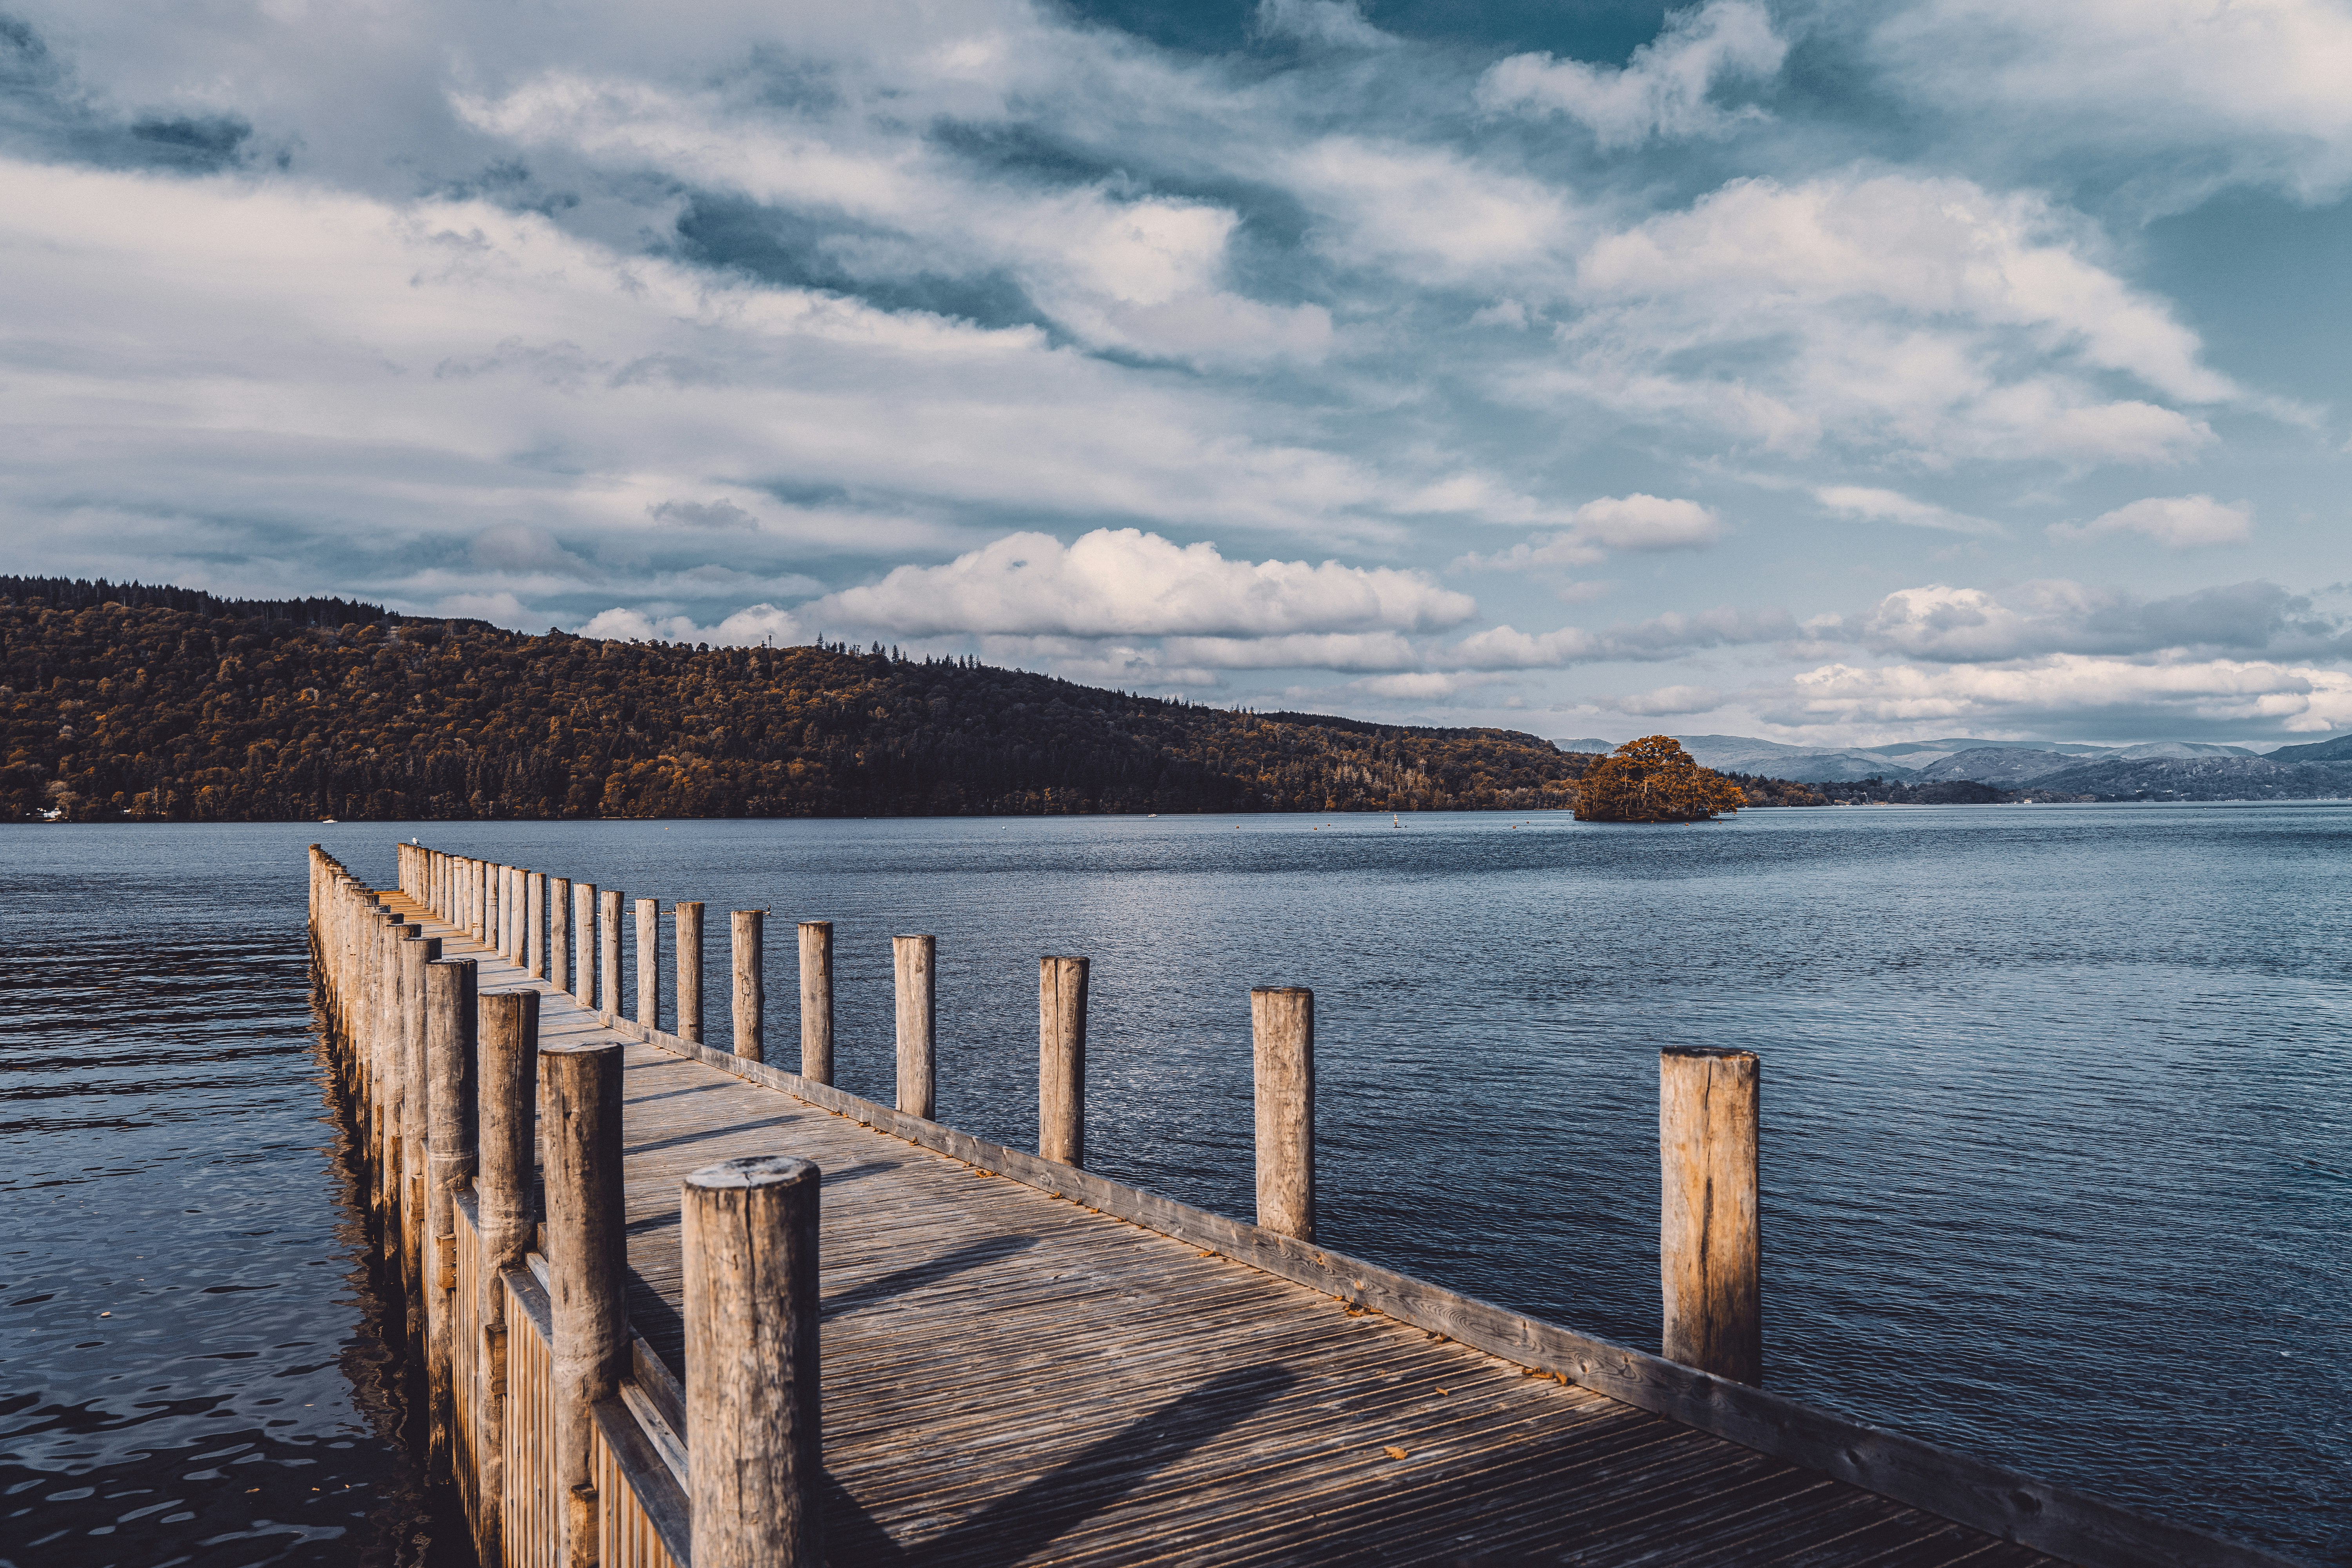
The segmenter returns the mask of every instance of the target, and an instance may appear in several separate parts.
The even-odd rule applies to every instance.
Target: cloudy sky
[[[166,580],[244,595],[336,593],[536,630],[733,642],[875,639],[1197,700],[1618,739],[1659,729],[1843,742],[1947,737],[2291,742],[2352,727],[2352,0],[1582,0],[743,4],[731,0],[0,0],[0,570]]]

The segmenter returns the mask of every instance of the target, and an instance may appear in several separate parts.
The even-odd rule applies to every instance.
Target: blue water
[[[304,845],[319,838],[363,876],[388,882],[397,837],[708,906],[711,974],[724,974],[727,908],[770,908],[771,1059],[795,1057],[793,919],[836,921],[841,1084],[890,1099],[890,934],[940,937],[940,1119],[992,1140],[1034,1146],[1035,956],[1092,956],[1088,1153],[1093,1169],[1223,1213],[1251,1214],[1248,987],[1286,983],[1317,990],[1320,1234],[1328,1245],[1595,1334],[1657,1345],[1655,1055],[1670,1043],[1747,1047],[1763,1055],[1768,1386],[2174,1517],[2327,1563],[2352,1563],[2351,962],[2345,879],[2352,808],[2326,805],[1894,808],[1752,813],[1705,828],[1631,828],[1484,816],[919,821],[23,827],[0,835],[0,1563],[412,1561],[449,1545],[418,1489],[309,1030],[301,929]],[[725,1044],[724,985],[713,984],[709,1036]]]

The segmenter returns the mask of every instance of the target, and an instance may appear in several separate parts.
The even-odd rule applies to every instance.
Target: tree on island
[[[1671,736],[1654,735],[1629,742],[1593,764],[1580,781],[1575,816],[1580,820],[1616,822],[1675,823],[1702,821],[1736,811],[1748,801],[1738,784],[1698,764]]]

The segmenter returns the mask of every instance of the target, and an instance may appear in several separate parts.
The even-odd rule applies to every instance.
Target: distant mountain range
[[[2055,795],[2107,799],[2274,799],[2352,797],[2352,733],[2319,742],[2282,746],[2264,753],[2237,746],[2177,740],[2116,748],[2076,742],[2020,742],[1962,738],[1848,749],[1808,748],[1741,736],[1705,735],[1675,737],[1695,758],[1708,767],[1811,783],[1848,783],[1875,777],[1893,783],[1979,782],[2010,791],[2028,786]],[[1563,742],[1568,750],[1606,750],[1604,742]]]

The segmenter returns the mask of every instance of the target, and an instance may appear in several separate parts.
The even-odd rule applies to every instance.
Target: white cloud
[[[1368,21],[1356,0],[1259,0],[1255,23],[1260,33],[1293,37],[1305,42],[1358,49],[1391,47],[1398,41]]]
[[[2220,177],[2274,183],[2312,199],[2342,190],[2352,170],[2352,12],[2336,0],[1929,0],[1873,10],[1872,54],[1904,87],[1967,117],[1972,132],[2012,135],[2029,156],[2063,158],[2095,147],[2148,161],[2151,177],[2196,188]]]
[[[1997,592],[1937,584],[1898,590],[1859,617],[1819,621],[1810,627],[1821,638],[1848,641],[1876,651],[1939,662],[2000,661],[2058,652],[2135,656],[2221,650],[2306,657],[2352,653],[2345,622],[2273,584],[2256,581],[2215,586],[2153,601],[2115,588],[2095,588],[2063,579],[2029,581]]]
[[[1228,243],[1239,219],[1232,209],[1193,200],[1117,195],[1104,184],[1048,189],[986,178],[916,142],[869,143],[852,131],[711,91],[688,96],[629,79],[553,72],[496,99],[457,95],[452,101],[467,122],[525,147],[559,149],[633,172],[648,171],[708,188],[739,192],[764,204],[880,225],[921,253],[912,267],[971,275],[1009,268],[1045,311],[1091,343],[1202,363],[1255,363],[1281,356],[1318,358],[1331,343],[1330,315],[1321,305],[1269,306],[1224,287]],[[900,268],[900,249],[868,237],[835,254],[882,276]]]
[[[1249,402],[1058,349],[1030,328],[993,330],[800,289],[766,288],[606,248],[537,216],[476,202],[385,203],[281,180],[163,178],[0,160],[0,255],[15,331],[38,330],[42,352],[0,358],[11,459],[0,474],[0,519],[68,554],[75,528],[120,554],[131,519],[162,520],[142,570],[177,576],[244,553],[270,558],[272,573],[419,604],[501,573],[530,575],[530,593],[569,592],[618,572],[675,572],[715,560],[778,576],[788,555],[933,549],[972,537],[972,515],[1129,517],[1331,538],[1376,534],[1387,489],[1376,473],[1327,449],[1284,442]],[[840,499],[786,505],[758,488],[774,483]],[[709,532],[722,502],[758,524]],[[476,538],[484,554],[450,580]]]
[[[1926,724],[1962,734],[1995,723],[2031,732],[2061,732],[2072,725],[2121,732],[2160,733],[2184,725],[2237,724],[2293,731],[2320,731],[2352,724],[2352,674],[2321,667],[2223,659],[2136,660],[2059,653],[2033,660],[1997,665],[1854,667],[1837,663],[1805,672],[1780,685],[1743,694],[1754,710],[1772,723],[1798,727]]]
[[[1475,614],[1475,602],[1413,572],[1325,563],[1228,561],[1209,542],[1183,546],[1139,530],[1102,530],[1085,534],[1066,546],[1047,533],[1013,533],[940,566],[900,566],[875,584],[843,591],[807,607],[806,614],[916,634],[957,632],[1089,637],[1150,636],[1275,637],[1302,633],[1415,630],[1455,625]]]
[[[1463,554],[1448,569],[1521,572],[1535,568],[1585,565],[1602,560],[1609,550],[1651,552],[1706,548],[1722,539],[1725,527],[1714,509],[1688,500],[1662,498],[1637,492],[1620,498],[1601,498],[1575,508],[1561,518],[1570,525],[1566,531],[1534,538],[1501,552]],[[1415,510],[1453,510],[1441,504],[1454,487],[1440,486],[1424,492],[1413,503]],[[1465,510],[1474,500],[1486,500],[1484,489],[1474,487],[1457,495]],[[1489,504],[1481,508],[1490,517],[1507,510]]]
[[[1846,485],[1816,488],[1813,499],[1833,512],[1870,521],[1887,521],[1907,526],[1947,531],[1967,534],[2002,535],[2007,531],[2000,523],[1915,499],[1895,490]]]
[[[1436,661],[1449,668],[1482,669],[1532,669],[1617,660],[1647,661],[1674,658],[1694,651],[1725,646],[1794,640],[1801,630],[1786,612],[1751,612],[1723,606],[1696,614],[1668,613],[1637,623],[1596,631],[1573,626],[1546,633],[1527,633],[1505,624],[1472,634],[1444,651]]]
[[[2101,377],[2124,374],[2167,398],[2196,405],[2237,397],[2234,384],[2202,364],[2198,339],[2165,308],[2089,259],[2083,226],[2035,196],[1992,194],[1962,180],[1852,174],[1787,184],[1767,179],[1736,179],[1683,211],[1658,216],[1594,242],[1579,261],[1575,290],[1587,313],[1559,330],[1565,363],[1524,379],[1525,391],[1594,397],[1624,416],[1640,412],[1714,426],[1767,448],[1802,455],[1826,440],[1890,450],[1937,465],[1965,458],[2168,462],[2212,439],[2206,424],[2167,405],[2105,392]]]
[[[634,608],[617,605],[593,616],[576,628],[579,636],[609,640],[661,641],[723,646],[794,645],[803,640],[805,633],[793,615],[767,603],[742,608],[707,628],[684,615],[653,616]]]
[[[1578,537],[1611,549],[1643,552],[1701,549],[1717,542],[1723,534],[1721,521],[1712,509],[1690,500],[1661,498],[1638,492],[1621,498],[1602,498],[1579,507],[1573,527]]]
[[[1664,716],[1709,711],[1722,705],[1725,694],[1716,688],[1689,685],[1669,685],[1642,692],[1601,699],[1600,704],[1613,710],[1634,716]]]
[[[1415,283],[1452,284],[1486,279],[1526,278],[1555,292],[1567,279],[1571,246],[1583,228],[1568,194],[1555,185],[1480,163],[1454,150],[1337,135],[1321,139],[1278,161],[1274,173],[1324,220],[1318,241],[1326,251],[1352,267],[1385,266]]]
[[[2137,533],[2172,550],[2222,544],[2246,543],[2252,533],[2252,507],[2246,503],[2222,503],[2207,494],[2169,498],[2147,498],[2111,510],[2083,524],[2053,523],[2047,531],[2053,540],[2074,541]]]
[[[1710,100],[1711,89],[1728,80],[1769,79],[1779,71],[1788,51],[1764,6],[1754,0],[1707,0],[1706,4],[1667,14],[1664,29],[1654,40],[1636,49],[1622,70],[1534,52],[1514,56],[1494,65],[1478,82],[1477,100],[1487,110],[1563,114],[1589,125],[1603,147],[1635,145],[1647,140],[1727,134],[1743,121],[1763,117],[1753,105],[1729,111]]]

